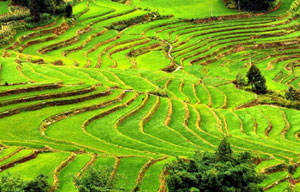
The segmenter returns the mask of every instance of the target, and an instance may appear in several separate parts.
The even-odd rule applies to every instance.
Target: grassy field
[[[8,13],[8,1],[4,1],[6,2],[0,2],[0,15],[3,14]]]
[[[236,11],[225,8],[224,4],[222,0],[212,0],[208,1],[204,0],[189,0],[188,2],[179,0],[174,0],[170,1],[166,0],[163,1],[159,0],[132,0],[132,4],[136,6],[153,10],[157,10],[158,11],[162,14],[173,15],[176,17],[181,18],[199,18],[212,16],[229,15],[238,13]]]
[[[165,185],[164,164],[173,160],[177,156],[190,158],[195,151],[214,151],[224,136],[228,137],[235,152],[249,151],[260,160],[255,169],[266,176],[261,184],[266,191],[283,191],[287,186],[300,191],[300,169],[299,165],[300,145],[300,114],[299,110],[256,102],[262,97],[252,92],[236,88],[233,83],[238,73],[245,76],[251,64],[256,64],[266,78],[268,88],[283,96],[290,85],[300,89],[299,44],[299,16],[289,11],[292,0],[284,0],[279,8],[268,14],[256,15],[245,15],[226,8],[221,0],[190,0],[186,1],[172,0],[129,0],[123,4],[105,0],[83,0],[73,7],[75,21],[72,25],[68,18],[59,17],[50,25],[18,33],[13,41],[0,48],[0,175],[8,173],[16,174],[21,173],[27,181],[42,173],[47,175],[54,191],[78,191],[74,185],[74,178],[83,174],[88,166],[97,165],[113,167],[114,172],[125,177],[116,183],[118,188],[130,191],[139,186],[141,192],[155,191],[166,192]],[[7,11],[7,3],[0,2],[0,14]],[[152,10],[169,17],[156,16],[150,19]],[[294,174],[288,173],[288,164],[296,167]],[[143,19],[137,23],[123,24],[137,18]],[[209,20],[203,19],[211,16],[219,16]],[[278,166],[282,168],[272,172]]]

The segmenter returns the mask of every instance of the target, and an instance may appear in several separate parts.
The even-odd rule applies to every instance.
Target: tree
[[[237,8],[242,10],[255,11],[265,11],[271,8],[273,3],[277,1],[275,0],[235,0],[236,5],[238,6]]]
[[[254,65],[252,65],[247,73],[248,83],[249,84],[251,85],[253,91],[254,90],[256,93],[261,94],[265,94],[267,91],[266,80],[261,74],[260,70]]]
[[[251,160],[251,155],[247,152],[235,154],[232,151],[229,143],[224,139],[219,146],[215,153],[203,152],[196,152],[191,160],[178,159],[165,166],[168,173],[167,180],[167,184],[170,192],[231,192],[235,191],[252,192],[263,192],[263,188],[257,185],[262,181],[263,177],[257,174],[255,167]]]
[[[66,3],[62,0],[12,0],[12,3],[15,4],[28,7],[30,10],[34,22],[39,22],[40,20],[40,15],[41,13],[58,14],[63,14],[66,8]]]
[[[20,176],[12,176],[12,175],[8,173],[0,178],[0,192],[13,192],[11,191],[18,192],[25,192],[24,189],[25,184]]]
[[[34,22],[39,22],[40,20],[40,15],[41,9],[39,0],[30,0],[29,2],[29,6],[30,12]]]
[[[223,139],[218,147],[218,151],[217,149],[216,154],[219,160],[222,161],[227,161],[231,159],[232,155],[232,153],[233,153],[229,143],[228,142],[226,138],[224,139]]]
[[[66,16],[69,18],[72,16],[73,12],[72,6],[71,5],[67,5],[66,8]]]
[[[236,76],[236,78],[234,82],[238,88],[240,86],[245,86],[246,84],[246,82],[244,76],[239,72]]]
[[[18,4],[16,5],[27,6],[29,2],[29,1],[30,0],[11,0],[12,4],[14,5]]]
[[[19,176],[14,176],[8,173],[9,174],[3,175],[0,179],[0,192],[48,192],[50,188],[50,186],[48,182],[47,181],[47,177],[41,174],[42,175],[39,175],[34,179],[28,182],[24,182],[23,180],[24,179]]]
[[[287,99],[291,101],[300,101],[300,93],[299,89],[298,92],[294,87],[290,86],[289,88],[285,93],[286,100]]]
[[[111,191],[111,192],[115,191],[114,188],[115,183],[118,177],[116,176],[112,178],[111,175],[113,168],[104,168],[97,166],[99,167],[93,167],[89,168],[85,174],[78,178],[77,178],[75,182],[77,187],[79,190],[79,192],[102,192]]]
[[[38,176],[34,179],[35,180],[30,181],[25,185],[24,190],[27,192],[48,192],[50,189],[51,188],[47,180],[48,178],[48,177],[42,174]]]

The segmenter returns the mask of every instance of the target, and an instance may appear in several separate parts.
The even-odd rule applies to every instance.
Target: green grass
[[[170,62],[168,58],[160,51],[152,51],[150,52],[145,54],[137,57],[136,59],[137,63],[137,68],[141,69],[152,70],[158,70],[162,69],[168,65],[170,64]]]
[[[73,183],[74,179],[74,175],[81,171],[81,170],[90,159],[91,157],[88,155],[83,154],[81,155],[77,155],[75,159],[65,168],[61,171],[58,178],[59,178],[59,186],[57,190],[62,192],[65,191],[74,191],[74,192],[78,191],[76,187],[75,187]]]
[[[232,14],[236,14],[237,12],[225,8],[223,2],[218,0],[207,1],[201,0],[192,0],[188,3],[178,0],[169,1],[149,0],[140,1],[138,0],[133,0],[133,4],[137,6],[145,8],[146,7],[152,9],[157,10],[162,14],[166,15],[170,15],[172,14],[176,16],[174,17],[187,18],[198,18],[211,16],[211,10],[212,8],[213,16],[224,15]]]
[[[33,179],[40,174],[44,174],[44,175],[48,176],[48,182],[51,183],[53,182],[53,177],[52,175],[56,167],[69,156],[69,154],[64,152],[59,152],[55,153],[47,153],[39,154],[37,158],[25,163],[19,164],[8,170],[1,172],[1,175],[7,174],[8,172],[14,175],[21,175],[24,179],[24,180],[28,181]],[[48,163],[51,162],[50,164]]]
[[[136,182],[135,182],[139,172],[142,167],[147,161],[149,159],[139,157],[135,157],[133,158],[122,158],[120,164],[120,165],[117,170],[117,174],[120,175],[121,179],[118,180],[115,187],[118,189],[124,189],[127,191],[128,191],[132,190],[135,185]]]
[[[11,157],[5,160],[0,162],[0,166],[3,165],[7,164],[16,160],[18,160],[31,154],[31,153],[34,151],[25,149],[23,150],[22,150]]]
[[[8,13],[8,2],[6,1],[2,2],[0,2],[0,14],[3,14]]]

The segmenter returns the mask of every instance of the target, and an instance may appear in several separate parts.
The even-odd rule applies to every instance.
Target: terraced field
[[[0,2],[0,14],[4,14],[8,12],[8,2]]]
[[[189,157],[197,150],[204,151],[214,151],[222,138],[227,135],[234,151],[249,151],[258,157],[257,170],[267,176],[262,185],[266,191],[281,191],[289,186],[300,192],[300,138],[300,112],[294,109],[258,104],[256,94],[237,89],[233,83],[238,72],[245,75],[252,62],[258,66],[267,80],[267,85],[270,90],[284,91],[291,85],[300,89],[299,16],[288,9],[293,0],[283,0],[271,13],[255,15],[243,13],[239,14],[220,6],[214,6],[218,16],[207,20],[208,13],[196,17],[195,12],[183,18],[184,12],[179,11],[173,16],[151,17],[152,12],[144,7],[152,8],[160,5],[152,1],[126,1],[122,4],[104,0],[83,0],[74,7],[74,19],[58,18],[50,25],[18,33],[13,41],[1,48],[0,71],[0,174],[21,172],[25,179],[31,179],[42,173],[49,176],[49,181],[52,185],[52,191],[77,191],[74,185],[74,176],[79,177],[91,165],[113,166],[112,178],[117,174],[125,176],[116,184],[120,190],[131,191],[139,185],[140,191],[166,191],[163,167],[165,163],[172,161],[176,156]],[[165,4],[158,10],[162,14],[170,14],[175,8],[167,4],[174,1],[165,0]],[[141,22],[128,25],[122,21],[129,21],[138,17],[143,18]],[[293,175],[287,173],[288,165],[294,165],[297,169]],[[219,5],[223,2],[214,0],[214,5]],[[201,1],[192,1],[200,7]],[[163,6],[169,7],[165,13]]]

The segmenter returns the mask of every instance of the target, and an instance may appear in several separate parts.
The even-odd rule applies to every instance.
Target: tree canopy
[[[248,82],[252,87],[252,88],[256,93],[261,94],[265,94],[267,92],[266,79],[262,75],[259,69],[259,68],[254,65],[252,65],[247,73]]]
[[[196,152],[191,160],[178,159],[165,166],[168,172],[167,181],[168,187],[170,192],[242,192],[261,192],[264,190],[258,184],[263,180],[262,176],[258,175],[254,168],[255,166],[251,160],[251,156],[248,152],[234,154],[229,144],[225,138],[219,146],[215,153],[205,152]]]
[[[271,8],[272,6],[276,1],[277,0],[234,0],[237,8],[242,10],[255,11],[265,11]]]
[[[61,14],[65,12],[66,7],[66,3],[62,0],[12,0],[12,3],[15,4],[24,6],[29,8],[34,21],[37,22],[40,20],[40,14],[42,13],[57,14]],[[71,14],[73,13],[68,13]]]
[[[114,188],[115,183],[118,178],[118,176],[111,177],[111,172],[112,174],[113,169],[112,167],[108,168],[105,168],[97,166],[98,167],[92,167],[87,170],[85,174],[78,178],[77,178],[75,182],[79,192],[92,192],[117,191]]]
[[[22,177],[18,176],[19,175],[15,176],[10,174],[7,174],[0,177],[0,192],[43,192],[47,192],[50,190],[50,186],[47,180],[49,178],[44,175],[43,174],[39,175],[34,179],[28,182],[25,182]]]

